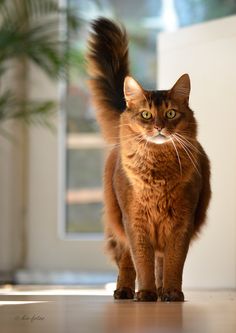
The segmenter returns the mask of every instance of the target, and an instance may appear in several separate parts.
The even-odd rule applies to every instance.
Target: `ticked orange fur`
[[[117,264],[119,271],[116,289],[114,293],[115,299],[126,299],[133,298],[135,294],[135,281],[137,277],[138,290],[136,294],[136,301],[155,301],[159,296],[162,301],[183,301],[182,282],[183,269],[190,242],[199,231],[204,222],[211,193],[210,186],[210,168],[207,156],[197,139],[197,124],[193,113],[188,104],[190,89],[190,80],[187,74],[182,75],[170,90],[158,91],[148,91],[143,89],[141,85],[130,76],[128,65],[128,43],[125,30],[111,21],[102,18],[94,22],[89,44],[88,67],[91,77],[90,84],[93,100],[97,110],[97,117],[106,140],[115,144],[106,161],[104,178],[105,216],[105,231],[108,250]]]

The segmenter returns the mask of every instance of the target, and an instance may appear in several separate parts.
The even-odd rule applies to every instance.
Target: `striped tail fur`
[[[124,79],[129,73],[128,44],[128,40],[126,32],[123,26],[120,26],[105,18],[99,18],[92,23],[92,29],[88,43],[87,64],[88,72],[90,76],[89,85],[93,103],[96,108],[96,116],[105,140],[110,143],[115,143],[118,141],[119,131],[119,120],[121,113],[125,110],[126,106],[123,89]]]

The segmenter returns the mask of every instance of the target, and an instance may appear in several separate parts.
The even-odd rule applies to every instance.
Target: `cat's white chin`
[[[162,144],[166,143],[167,142],[171,140],[167,137],[162,135],[158,135],[156,136],[146,136],[146,140],[149,142],[150,142],[161,145]]]

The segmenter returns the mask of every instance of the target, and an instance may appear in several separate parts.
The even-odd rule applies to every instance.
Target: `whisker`
[[[196,142],[196,139],[191,137],[189,132],[187,131],[182,130],[179,132],[174,133],[177,134],[188,141],[189,142],[191,142],[193,144],[192,142]]]
[[[130,126],[130,124],[128,123],[126,124],[120,124],[117,126],[115,127],[118,128],[119,128],[123,126]]]
[[[188,137],[189,141],[197,141],[195,139],[189,136],[191,134],[186,130],[182,130],[179,132],[174,133],[177,134],[187,139]],[[183,134],[185,135],[182,135]]]
[[[138,137],[142,134],[140,134],[136,135],[138,134],[129,134],[127,135],[123,135],[122,134],[122,139],[125,138],[130,138],[135,137],[133,138]],[[116,136],[112,137],[112,139],[120,139],[121,137],[121,136]]]
[[[186,147],[187,145],[189,149],[191,149],[200,154],[202,154],[202,152],[194,145],[184,136],[178,133],[175,133],[175,135],[177,135],[180,140],[186,144]]]
[[[190,148],[187,143],[183,140],[178,137],[177,136],[176,139],[178,138],[179,141],[177,142],[182,143],[183,146],[187,149],[189,153],[192,157],[196,163],[197,164],[199,164],[197,159],[196,156],[195,157],[191,150],[191,146]]]
[[[143,136],[144,135],[141,135],[141,139],[137,142],[136,142],[138,146],[135,152],[135,155],[139,157],[137,159],[135,165],[138,166],[140,166],[140,162],[143,160],[139,158],[140,156],[142,158],[144,154],[145,153],[146,153],[146,149],[145,149],[147,145],[147,142]],[[143,144],[139,144],[143,141],[146,141],[143,147]],[[146,158],[146,154],[145,155],[145,160]]]
[[[180,142],[182,142],[185,146],[186,147],[191,151],[196,152],[194,153],[198,153],[198,150],[194,148],[196,147],[192,146],[191,146],[189,142],[185,140],[178,136],[177,136]]]
[[[180,156],[177,148],[172,137],[172,135],[170,138],[175,150],[178,160],[180,172],[181,178],[182,176],[182,166]]]
[[[135,135],[124,137],[122,137],[122,142],[120,141],[116,143],[112,144],[114,143],[103,145],[106,147],[116,147],[121,146],[122,143],[126,143],[131,141],[132,142],[139,140],[141,141],[145,139],[143,137],[140,133],[139,135]],[[120,137],[113,137],[113,139],[120,139]]]
[[[147,151],[146,150],[148,142],[144,137],[144,147],[142,149],[142,155],[145,155],[145,159],[147,160]],[[139,151],[140,153],[140,148]]]
[[[179,143],[182,147],[192,163],[195,169],[201,177],[201,174],[196,164],[195,164],[196,161],[197,165],[198,163],[195,159],[195,162],[194,161],[192,157],[191,158],[191,154],[193,156],[192,154],[187,148],[181,141],[179,141],[178,137],[177,137],[174,135],[173,135],[175,138]]]
[[[149,140],[145,139],[146,141],[145,150],[145,152],[147,148],[147,160],[148,159],[149,161],[150,153],[150,149],[148,149],[149,148],[148,141]]]

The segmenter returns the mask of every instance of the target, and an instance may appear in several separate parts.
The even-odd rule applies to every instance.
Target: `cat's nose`
[[[155,126],[155,128],[159,131],[157,132],[161,132],[162,128],[161,126]]]

